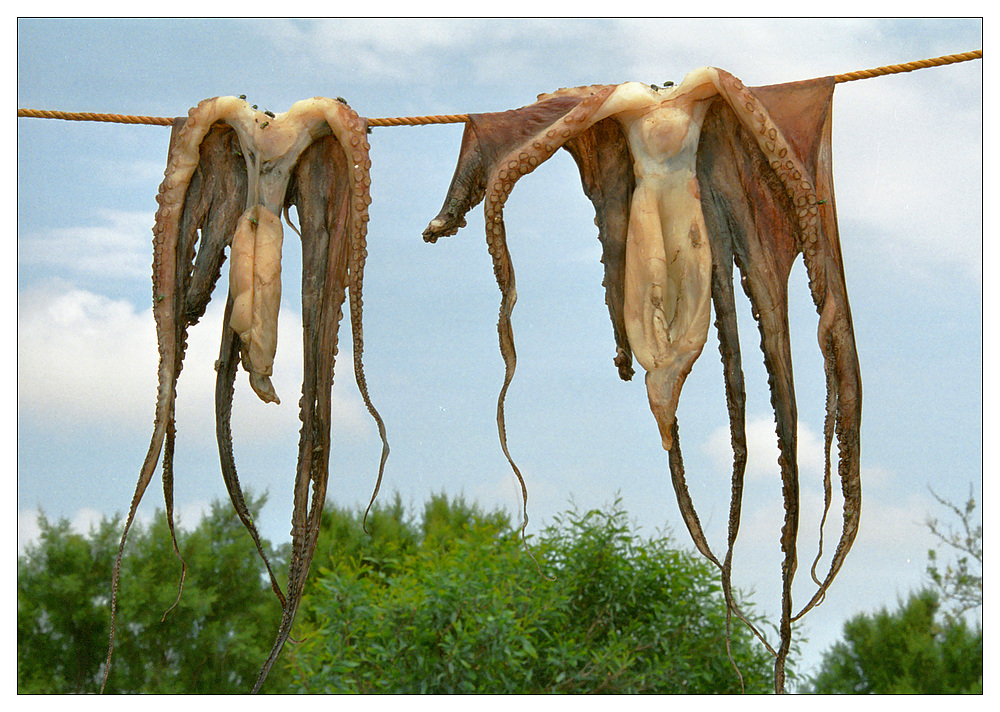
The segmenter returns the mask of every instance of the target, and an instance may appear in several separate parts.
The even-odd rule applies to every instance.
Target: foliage
[[[668,538],[641,539],[630,530],[618,503],[608,512],[567,513],[530,545],[540,570],[525,553],[519,533],[511,530],[507,514],[486,513],[440,494],[427,503],[420,524],[408,520],[398,500],[369,517],[370,540],[361,534],[360,516],[333,507],[326,515],[313,573],[293,636],[303,642],[286,647],[286,660],[294,669],[300,691],[377,693],[731,693],[740,691],[740,681],[727,656],[725,607],[714,570],[696,556],[671,548]],[[742,626],[733,626],[732,650],[750,692],[765,692],[771,689],[771,658]]]
[[[981,517],[977,525],[973,520],[977,505],[970,488],[970,497],[961,508],[931,492],[938,502],[959,518],[959,528],[949,525],[942,525],[937,519],[928,519],[927,526],[939,541],[960,554],[953,564],[946,564],[943,570],[939,569],[937,552],[933,548],[927,552],[929,561],[927,572],[943,604],[947,606],[944,610],[945,615],[956,618],[983,605],[983,530]]]
[[[120,531],[120,520],[104,520],[86,537],[71,532],[69,522],[64,519],[52,524],[42,513],[38,519],[40,534],[38,543],[28,547],[24,555],[18,555],[17,632],[18,645],[17,676],[19,692],[93,692],[99,685],[98,679],[107,649],[108,629],[109,574]]]
[[[106,693],[232,693],[249,691],[269,650],[280,618],[280,606],[263,573],[263,566],[252,543],[228,502],[216,503],[193,531],[179,530],[179,545],[188,569],[182,596],[175,607],[164,615],[175,602],[181,570],[162,514],[158,512],[153,524],[133,526],[122,565],[114,656]],[[41,538],[18,557],[18,691],[22,693],[93,693],[99,691],[108,648],[110,577],[121,531],[120,519],[104,519],[86,536],[72,532],[66,519],[53,524],[43,516],[39,518]],[[285,689],[285,670],[274,670],[269,681],[273,690]],[[264,498],[247,500],[252,513],[260,511]]]
[[[962,619],[946,618],[944,624],[937,623],[935,616],[939,609],[938,597],[933,591],[926,590],[913,594],[893,614],[884,609],[873,615],[861,614],[849,620],[844,627],[844,638],[825,653],[820,671],[813,679],[808,691],[824,694],[891,694],[902,693],[937,694],[983,693],[982,628],[972,630]]]
[[[443,495],[431,498],[419,517],[411,517],[399,500],[373,508],[364,531],[361,514],[328,505],[304,602],[290,642],[264,685],[264,692],[530,693],[738,692],[741,684],[726,654],[726,615],[715,572],[698,557],[673,548],[666,537],[643,539],[631,531],[618,504],[608,511],[567,512],[530,544],[537,568],[505,513],[488,513]],[[188,568],[182,596],[174,607],[180,570],[162,513],[149,526],[134,525],[122,567],[114,658],[107,693],[244,693],[250,689],[274,638],[281,612],[254,547],[228,502],[216,503],[193,530],[179,529],[179,544]],[[41,516],[39,540],[18,557],[18,690],[22,693],[93,693],[100,688],[108,642],[110,577],[121,529],[121,519],[103,520],[86,535],[74,533],[65,519],[54,523]],[[770,691],[771,658],[742,626],[733,626],[732,650],[749,692]],[[277,571],[288,548],[276,553],[264,542]],[[251,512],[258,513],[264,499],[249,500]]]
[[[913,594],[892,613],[884,609],[872,616],[862,614],[851,619],[844,625],[844,638],[825,653],[820,670],[807,687],[812,692],[856,694],[922,693],[929,694],[983,693],[983,640],[981,623],[971,628],[962,615],[982,605],[982,523],[974,524],[971,518],[977,507],[972,494],[961,509],[932,493],[937,500],[959,518],[959,531],[952,525],[943,526],[935,519],[928,520],[927,526],[940,541],[961,554],[958,560],[940,570],[935,550],[928,551],[931,586]]]

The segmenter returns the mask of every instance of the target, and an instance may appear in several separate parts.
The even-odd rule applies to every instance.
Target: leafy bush
[[[189,569],[178,604],[164,616],[176,600],[181,568],[175,555],[164,518],[159,511],[150,526],[136,524],[131,531],[121,572],[114,656],[106,693],[237,693],[249,691],[269,650],[280,619],[280,606],[263,574],[264,566],[228,501],[215,504],[193,531],[178,530],[180,548]],[[100,689],[108,647],[111,570],[121,533],[121,519],[105,519],[86,536],[74,533],[65,519],[54,524],[41,516],[39,541],[18,557],[18,691],[22,693],[94,693]],[[284,670],[275,670],[269,680],[272,690],[287,690]],[[247,501],[252,513],[259,511],[264,499]]]
[[[939,600],[934,592],[925,590],[913,594],[892,613],[884,609],[873,615],[861,614],[844,623],[844,638],[825,653],[820,670],[808,687],[808,691],[824,694],[892,694],[901,693],[936,694],[983,693],[983,640],[981,628],[973,630],[961,618],[945,617],[943,624],[938,622]]]
[[[716,571],[694,555],[672,548],[668,538],[639,539],[630,529],[618,502],[610,511],[568,512],[543,532],[530,549],[540,564],[537,570],[505,514],[488,514],[441,494],[427,503],[420,526],[408,521],[398,501],[368,519],[373,538],[361,538],[359,516],[331,509],[314,563],[315,580],[308,588],[293,636],[303,641],[285,650],[301,692],[412,693],[739,693],[741,683],[726,654],[726,615]],[[732,651],[749,691],[766,692],[771,688],[771,658],[743,627],[733,627]]]
[[[715,571],[699,557],[673,548],[667,537],[640,538],[631,530],[617,502],[609,511],[567,512],[532,541],[530,557],[505,513],[489,513],[442,495],[430,499],[419,518],[410,517],[398,499],[374,508],[363,531],[361,514],[328,505],[304,600],[290,641],[264,686],[264,692],[535,693],[739,692],[741,683],[726,654],[726,613]],[[182,597],[174,608],[180,569],[161,513],[150,526],[134,526],[123,562],[114,658],[107,693],[244,693],[250,690],[277,631],[281,611],[252,543],[227,502],[215,504],[193,530],[179,529],[179,545],[189,568]],[[22,693],[98,692],[107,651],[111,570],[121,530],[121,519],[105,519],[87,535],[74,533],[65,519],[53,524],[41,516],[39,540],[18,557],[18,691]],[[743,627],[733,626],[732,650],[749,692],[770,691],[771,658]],[[276,552],[264,541],[276,571],[282,571],[287,546]],[[255,515],[264,500],[249,500]]]

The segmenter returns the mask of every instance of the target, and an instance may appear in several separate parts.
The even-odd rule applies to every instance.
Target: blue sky
[[[370,117],[500,111],[531,103],[539,93],[583,84],[675,81],[699,66],[720,66],[750,85],[791,81],[982,48],[981,20],[348,20],[44,20],[18,21],[18,107],[179,117],[204,97],[242,94],[275,113],[311,96],[344,97],[359,114]],[[983,476],[983,394],[982,61],[839,85],[834,96],[834,165],[840,232],[863,376],[862,459],[863,510],[860,537],[825,602],[804,619],[806,666],[836,638],[847,616],[889,605],[923,583],[931,537],[923,522],[942,513],[928,488],[955,502],[980,495]],[[165,164],[169,128],[17,119],[18,377],[17,490],[19,550],[34,534],[37,511],[69,518],[84,530],[96,517],[126,511],[149,439],[155,398],[156,347],[150,301],[151,232],[156,194]],[[371,394],[387,425],[391,451],[382,491],[416,507],[440,490],[517,514],[521,495],[497,442],[494,404],[504,374],[494,328],[499,301],[478,207],[458,235],[428,246],[419,235],[441,207],[457,158],[462,125],[373,129],[369,254],[365,276],[365,363]],[[644,532],[672,531],[678,544],[690,546],[670,486],[666,460],[640,377],[626,384],[617,378],[593,213],[570,155],[561,152],[518,184],[504,211],[519,293],[513,319],[519,362],[506,407],[510,449],[527,481],[531,533],[574,504],[583,509],[620,501]],[[286,238],[284,292],[274,381],[283,405],[263,405],[240,379],[233,420],[236,457],[245,487],[270,496],[259,527],[274,542],[288,539],[298,426],[296,404],[301,378],[296,245]],[[773,421],[755,326],[740,304],[752,456],[734,579],[775,619],[779,605],[781,503]],[[212,397],[224,299],[218,291],[204,320],[193,328],[178,391],[176,497],[181,520],[193,524],[213,499],[225,498],[214,437]],[[731,464],[722,376],[714,332],[685,386],[678,411],[692,496],[715,549],[724,549]],[[812,561],[821,499],[823,372],[815,336],[817,319],[799,262],[789,288],[800,424],[803,503],[800,560]],[[381,446],[351,378],[350,355],[341,349],[335,386],[330,498],[343,506],[368,502]],[[162,503],[159,490],[151,486],[139,513],[148,519]]]

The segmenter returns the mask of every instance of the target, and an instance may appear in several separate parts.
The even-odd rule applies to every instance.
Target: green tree
[[[67,519],[53,523],[42,513],[38,518],[40,533],[37,544],[28,546],[24,554],[18,556],[17,615],[18,658],[17,663],[18,691],[24,693],[52,692],[73,693],[96,691],[107,649],[108,630],[109,575],[120,531],[120,520],[104,520],[86,536],[73,533]]]
[[[110,693],[237,693],[249,691],[269,650],[280,619],[280,605],[271,590],[255,548],[228,502],[215,504],[194,530],[179,530],[179,545],[188,568],[182,596],[174,608],[164,615],[176,600],[180,569],[162,513],[158,512],[153,524],[133,526],[122,567],[114,656],[106,690]],[[18,691],[24,693],[93,693],[100,689],[108,643],[110,578],[121,530],[120,519],[104,520],[87,535],[73,533],[65,519],[53,524],[41,516],[39,541],[18,558]],[[282,669],[270,673],[270,691],[286,691],[288,674]],[[264,499],[248,500],[251,512],[258,513]],[[273,551],[272,563],[281,566]]]
[[[293,636],[302,642],[287,647],[285,660],[293,669],[301,692],[466,693],[739,693],[741,683],[727,655],[725,607],[715,571],[699,557],[674,549],[667,537],[642,539],[632,532],[618,503],[609,511],[567,512],[530,545],[539,570],[525,553],[519,533],[512,530],[507,514],[486,512],[440,494],[426,504],[420,524],[408,519],[399,502],[374,510],[367,522],[372,538],[361,535],[361,516],[332,507],[326,515],[313,573]],[[734,625],[731,644],[748,692],[768,692],[771,688],[771,658],[744,627]]]
[[[982,605],[982,523],[972,521],[977,505],[972,494],[961,508],[932,493],[936,500],[958,518],[958,526],[929,519],[926,525],[939,541],[959,553],[959,558],[941,569],[935,549],[928,552],[930,586],[913,594],[892,613],[884,609],[874,615],[859,614],[844,625],[844,638],[824,654],[820,670],[807,686],[807,690],[820,693],[871,694],[907,693],[982,693],[982,628],[980,622],[971,627],[962,615]]]
[[[643,539],[631,531],[618,504],[609,511],[568,512],[530,545],[537,569],[505,513],[488,513],[442,495],[429,500],[419,518],[409,516],[399,499],[373,509],[363,530],[362,514],[328,506],[310,579],[293,638],[267,680],[264,692],[363,692],[737,692],[741,684],[726,653],[725,610],[715,572],[699,557],[674,549],[666,537]],[[281,612],[249,537],[227,503],[216,503],[194,529],[179,529],[179,545],[189,570],[182,595],[174,606],[180,569],[161,513],[147,526],[135,525],[123,563],[115,651],[107,693],[243,693],[250,689],[275,633]],[[121,525],[120,519],[103,520],[86,535],[74,533],[65,519],[55,523],[40,517],[41,538],[18,558],[18,691],[24,693],[87,693],[99,690],[107,651],[109,582]],[[731,649],[749,692],[770,691],[771,658],[743,627],[733,628]],[[277,571],[288,548],[277,553],[264,542]],[[249,501],[251,512],[258,513],[263,499]]]
[[[983,693],[982,628],[971,629],[961,618],[945,618],[944,624],[937,622],[939,603],[936,592],[925,590],[914,594],[893,613],[884,609],[873,615],[861,614],[849,620],[844,627],[844,638],[825,653],[820,670],[808,687],[808,691],[823,694],[895,694],[899,693],[940,694]]]

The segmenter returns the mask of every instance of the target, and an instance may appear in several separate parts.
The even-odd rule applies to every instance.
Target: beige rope
[[[468,121],[468,114],[451,114],[449,115],[437,115],[413,117],[380,118],[368,119],[369,126],[383,127],[388,126],[419,125],[455,123],[464,123]]]
[[[857,71],[834,76],[835,84],[897,73],[903,73],[925,68],[934,67],[977,59],[981,59],[983,54],[982,49],[968,52],[943,56],[931,59],[919,60],[902,64],[888,65],[872,69]]]
[[[834,76],[835,84],[934,67],[983,58],[982,49],[968,52],[950,55],[841,74]],[[173,118],[99,113],[53,111],[29,109],[17,109],[17,118],[43,118],[76,121],[89,121],[168,126],[173,124]],[[378,127],[423,125],[468,122],[468,114],[448,114],[411,117],[397,117],[368,119],[369,126]]]
[[[174,119],[161,117],[139,116],[99,113],[53,111],[29,109],[17,109],[17,118],[38,118],[57,119],[75,121],[89,121],[170,126]]]

